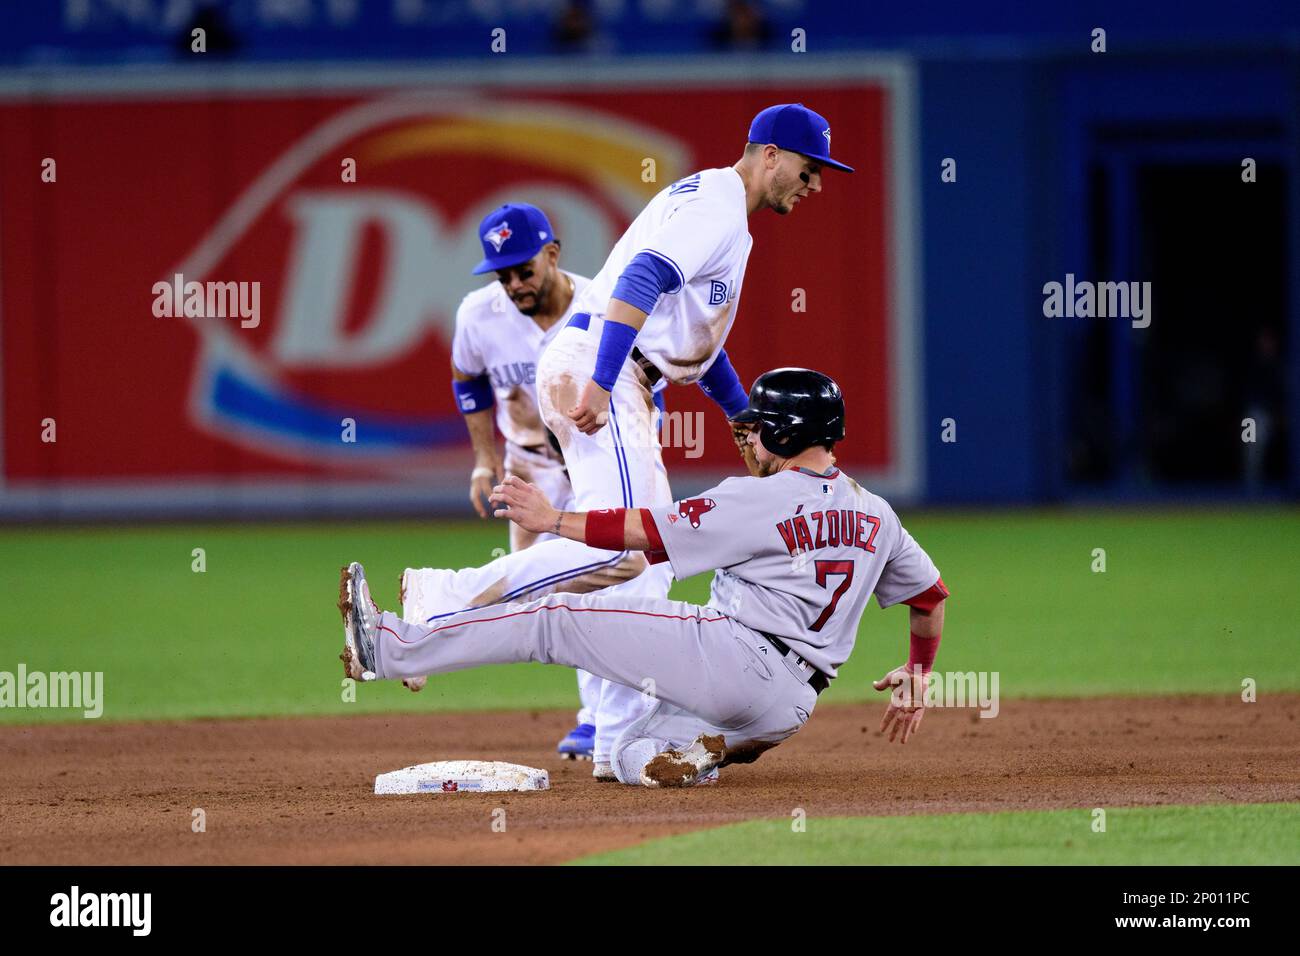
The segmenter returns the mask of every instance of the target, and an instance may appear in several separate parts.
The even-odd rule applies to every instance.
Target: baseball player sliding
[[[507,473],[536,485],[559,507],[572,506],[572,490],[562,457],[550,441],[538,411],[535,388],[536,367],[539,356],[573,312],[576,297],[591,280],[560,268],[561,243],[545,213],[535,205],[505,204],[486,214],[478,229],[484,256],[472,271],[476,275],[495,273],[496,280],[467,294],[457,310],[452,349],[453,390],[470,436],[476,461],[471,474],[470,501],[480,517],[488,517],[487,497]],[[591,759],[600,680],[579,670],[578,682],[581,705],[576,726],[560,741],[557,750],[564,758]],[[572,590],[590,590],[633,577],[641,568],[627,562],[574,579]],[[409,621],[423,621],[409,616],[422,602],[408,600],[408,586],[418,592],[420,573],[408,569],[402,574],[401,597]],[[548,534],[536,535],[513,523],[509,526],[511,552],[520,552]],[[493,424],[505,439],[504,461],[497,449]],[[425,684],[422,676],[402,682],[416,692]]]
[[[655,425],[654,393],[668,383],[697,384],[731,417],[745,408],[747,395],[722,346],[733,324],[752,241],[747,229],[748,216],[764,208],[786,215],[803,199],[821,190],[823,168],[852,169],[830,157],[830,126],[823,117],[800,104],[783,104],[762,110],[752,121],[743,155],[734,165],[697,172],[665,188],[652,199],[615,245],[599,273],[578,296],[573,315],[546,348],[537,367],[537,396],[542,419],[557,439],[570,476],[576,509],[664,508],[672,501]],[[619,587],[621,595],[664,599],[671,581],[666,569],[647,566],[642,552],[610,537],[586,542],[579,536],[560,535],[475,569],[422,569],[406,574],[405,618],[435,624],[460,611],[567,590],[576,577],[632,560],[645,570]],[[614,742],[646,714],[648,705],[639,688],[603,682],[597,709],[593,774],[602,779],[616,779],[610,756]]]
[[[621,685],[652,688],[654,701],[612,744],[612,764],[620,782],[654,787],[691,785],[708,779],[716,767],[752,760],[798,731],[854,646],[861,617],[873,592],[882,608],[901,603],[910,605],[910,658],[873,685],[893,692],[880,728],[906,743],[922,722],[927,679],[940,642],[947,591],[933,562],[902,526],[890,505],[836,469],[831,449],[844,437],[844,403],[838,386],[825,375],[805,369],[777,369],[758,378],[734,420],[747,428],[757,476],[728,479],[702,496],[663,507],[557,511],[537,487],[510,476],[491,493],[498,514],[535,533],[546,531],[605,550],[638,550],[653,562],[666,561],[679,580],[715,568],[708,606],[603,591],[579,596],[556,594],[532,602],[465,611],[429,625],[410,624],[373,606],[360,563],[343,569],[339,605],[344,621],[344,673],[360,680],[446,672],[486,664],[532,661],[582,668]]]

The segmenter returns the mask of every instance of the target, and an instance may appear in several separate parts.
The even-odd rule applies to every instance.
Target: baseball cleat
[[[341,569],[338,607],[344,622],[345,647],[340,657],[344,664],[345,676],[362,681],[376,680],[376,665],[375,642],[378,630],[378,609],[371,598],[362,565],[356,561]]]
[[[667,750],[652,758],[644,767],[641,774],[641,783],[649,788],[668,787],[680,787],[715,782],[706,778],[726,759],[725,738],[721,735],[700,735],[685,750]]]
[[[609,782],[618,782],[618,779],[612,767],[611,763],[603,761],[593,761],[593,768],[592,775],[595,780],[602,783]]]
[[[592,760],[594,752],[594,742],[595,728],[593,724],[587,723],[579,723],[558,743],[557,750],[562,760]]]

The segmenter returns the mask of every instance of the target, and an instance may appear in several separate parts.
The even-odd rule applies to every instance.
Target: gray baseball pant
[[[533,661],[579,668],[626,686],[639,688],[658,703],[622,732],[612,748],[611,762],[620,781],[635,785],[646,762],[665,749],[686,747],[700,733],[725,736],[729,762],[746,762],[800,730],[814,708],[817,694],[764,636],[713,608],[658,598],[618,597],[596,594],[557,594],[523,604],[502,604],[456,614],[434,624],[408,624],[391,612],[382,613],[376,648],[376,675],[388,679],[442,673],[491,664]]]

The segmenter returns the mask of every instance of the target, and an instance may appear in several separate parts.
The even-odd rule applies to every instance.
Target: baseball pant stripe
[[[815,704],[816,691],[762,651],[771,646],[757,633],[713,608],[658,598],[625,597],[619,601],[602,594],[548,598],[509,609],[478,611],[434,628],[407,624],[389,612],[382,612],[375,647],[375,671],[380,677],[393,679],[420,674],[446,673],[484,665],[530,661],[581,668],[632,691],[648,678],[654,681],[655,698],[681,708],[712,726],[743,731],[739,737],[783,737],[797,729]],[[771,711],[771,718],[755,722]]]
[[[610,559],[555,573],[549,576],[526,583],[505,594],[493,604],[506,603],[515,598],[535,590],[565,581],[599,569],[617,564],[628,555],[629,551],[622,551]],[[480,609],[492,605],[475,605],[431,616],[425,622],[430,623],[457,614]]]
[[[422,640],[442,631],[505,620],[516,617],[528,616],[542,612],[562,610],[572,613],[596,613],[632,615],[682,621],[696,621],[702,623],[709,623],[728,620],[725,615],[707,617],[700,614],[683,615],[633,610],[621,608],[575,607],[563,604],[541,605],[528,610],[510,612],[493,617],[481,618],[465,621],[447,623],[430,629],[418,639]],[[408,644],[415,642],[405,640],[393,629],[386,627],[380,628],[391,634],[400,642]]]
[[[623,503],[623,508],[630,508],[632,499],[630,471],[623,448],[622,439],[614,404],[612,402],[609,409],[610,415],[610,420],[613,430],[614,448],[619,470]]]

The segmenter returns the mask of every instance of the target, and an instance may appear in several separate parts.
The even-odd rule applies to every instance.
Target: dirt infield
[[[524,712],[411,716],[0,727],[0,863],[553,863],[655,837],[757,817],[788,818],[794,806],[816,816],[1300,800],[1300,694],[1243,704],[1235,698],[1175,698],[1005,702],[997,719],[979,719],[969,710],[931,711],[916,739],[904,748],[876,736],[879,706],[824,706],[798,736],[751,765],[725,768],[718,786],[682,791],[652,791],[593,782],[587,764],[564,763],[554,756],[554,742],[566,729],[570,714]],[[375,797],[371,792],[375,773],[426,760],[476,757],[518,761],[550,770],[553,789],[544,793]],[[492,831],[493,809],[505,807],[506,832]],[[206,813],[206,832],[191,831],[196,807]]]

